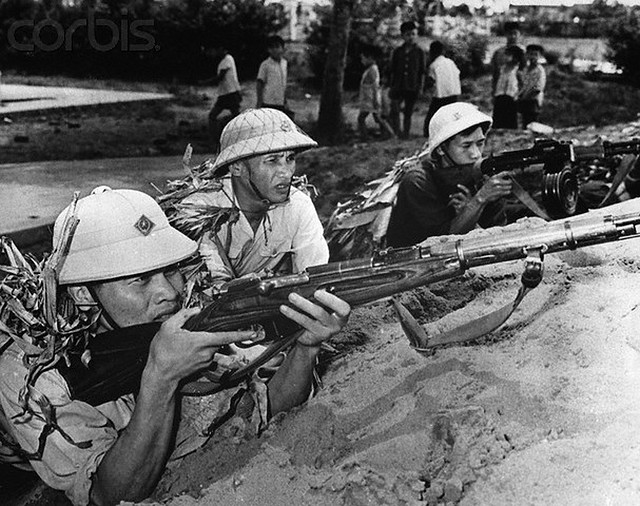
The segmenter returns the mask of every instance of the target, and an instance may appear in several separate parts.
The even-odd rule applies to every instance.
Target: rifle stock
[[[283,334],[291,333],[296,327],[280,314],[280,305],[286,304],[289,293],[294,292],[311,299],[316,290],[323,289],[336,294],[354,307],[435,282],[457,277],[470,268],[523,258],[534,248],[551,253],[638,236],[640,232],[640,212],[616,216],[582,216],[563,221],[552,222],[532,229],[507,231],[476,238],[461,238],[424,247],[420,246],[396,250],[389,249],[378,252],[368,258],[336,262],[310,268],[302,273],[275,277],[257,278],[249,282],[232,283],[218,293],[216,300],[187,322],[184,327],[190,330],[213,331],[233,330],[255,324],[270,326],[276,321],[280,329],[288,323],[289,328]],[[94,404],[115,392],[136,392],[151,340],[159,328],[157,323],[97,335],[89,345],[92,356],[89,368],[94,368],[94,377],[88,383],[100,381],[101,389],[88,389],[87,380],[80,386],[79,379],[86,370],[75,368],[65,373],[74,397]],[[111,351],[114,341],[119,343],[124,333],[128,340],[140,338],[139,346],[128,346],[129,365]],[[108,371],[119,371],[124,368],[135,369],[136,374],[119,374],[128,382],[113,389],[108,388],[110,377]],[[103,366],[106,370],[100,374],[95,371]],[[221,384],[206,393],[225,387]],[[110,355],[101,354],[101,350],[109,351]],[[109,367],[103,361],[108,361],[111,356]]]

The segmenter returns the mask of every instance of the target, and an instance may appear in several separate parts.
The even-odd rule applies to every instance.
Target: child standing
[[[373,117],[375,122],[379,125],[382,135],[388,137],[395,137],[395,133],[390,125],[381,115],[381,103],[382,101],[379,70],[375,60],[375,55],[373,49],[365,48],[361,54],[361,60],[365,68],[360,82],[359,95],[359,105],[358,126],[359,134],[363,140],[367,138],[367,134],[366,119],[370,113]]]
[[[518,99],[518,106],[522,119],[522,125],[524,129],[531,122],[537,121],[543,101],[544,91],[546,83],[546,73],[539,61],[544,51],[541,45],[534,44],[526,46],[526,54],[527,64],[522,72],[521,79],[522,84]]]
[[[257,101],[256,108],[266,107],[276,109],[284,112],[292,118],[293,112],[288,108],[287,97],[287,79],[288,65],[287,61],[284,57],[284,40],[278,36],[270,36],[267,42],[267,50],[269,57],[262,62],[259,68],[257,79]]]
[[[516,100],[519,92],[518,73],[524,54],[523,50],[518,46],[513,45],[505,47],[505,62],[501,67],[494,94],[493,125],[494,128],[499,128],[518,129],[518,120]]]

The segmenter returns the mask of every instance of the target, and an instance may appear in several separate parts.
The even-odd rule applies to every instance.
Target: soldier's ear
[[[97,302],[94,299],[90,291],[87,286],[83,285],[78,285],[76,286],[71,286],[67,287],[67,291],[78,307],[85,309],[92,306],[96,306]]]
[[[229,165],[229,172],[231,176],[236,177],[240,177],[242,174],[242,169],[243,165],[239,162],[235,162]]]

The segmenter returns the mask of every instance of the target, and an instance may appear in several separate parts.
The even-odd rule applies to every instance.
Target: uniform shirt
[[[92,442],[88,448],[79,448],[65,440],[56,430],[47,437],[42,460],[26,460],[0,443],[0,462],[10,464],[25,470],[33,469],[48,487],[64,491],[74,506],[86,506],[89,502],[93,475],[97,470],[104,456],[115,443],[120,432],[129,424],[135,408],[135,400],[132,394],[125,395],[115,400],[96,406],[77,400],[73,400],[66,381],[55,368],[40,374],[35,385],[38,391],[46,396],[55,408],[57,423],[75,442]],[[13,418],[23,411],[18,402],[19,390],[23,388],[27,371],[22,361],[23,353],[14,343],[0,355],[0,431],[5,438],[28,452],[35,452],[38,448],[38,439],[46,422],[36,416]],[[198,397],[181,396],[181,417],[168,467],[178,463],[180,459],[206,443],[208,436],[203,435],[203,431],[216,418],[224,415],[230,411],[231,400],[239,388],[230,388],[214,394]],[[39,407],[31,400],[30,405],[35,413],[42,415]],[[246,417],[258,415],[250,412]]]
[[[64,491],[74,505],[88,505],[92,477],[106,453],[116,441],[119,432],[126,427],[131,418],[135,404],[133,396],[127,395],[95,407],[77,400],[72,400],[68,385],[56,369],[41,373],[35,384],[36,389],[47,397],[55,408],[58,425],[76,442],[91,441],[91,447],[82,449],[67,442],[56,430],[47,437],[42,459],[28,461],[43,481],[52,488]],[[23,388],[27,370],[22,362],[23,353],[17,345],[13,344],[0,355],[0,407],[5,415],[2,430],[26,452],[35,452],[38,448],[38,439],[45,424],[43,420],[33,415],[14,419],[15,415],[23,413],[18,401],[19,390]],[[31,401],[30,405],[37,414],[42,412],[35,402]]]
[[[542,106],[544,95],[544,89],[546,85],[546,74],[542,65],[538,63],[534,66],[527,65],[521,74],[521,79],[522,83],[520,93],[520,99],[525,100],[535,100],[539,106]]]
[[[460,72],[454,61],[442,55],[440,55],[433,61],[429,67],[429,75],[435,84],[434,95],[438,99],[461,94]]]
[[[311,199],[304,192],[292,187],[290,197],[286,202],[272,206],[267,212],[255,233],[242,211],[238,221],[232,224],[225,223],[217,234],[219,244],[207,234],[201,240],[200,251],[213,278],[219,280],[227,280],[250,273],[260,273],[266,270],[273,270],[280,265],[285,255],[290,254],[292,262],[292,273],[300,272],[310,266],[326,264],[329,258],[328,246],[323,235],[323,228]],[[223,178],[223,189],[219,191],[193,194],[183,202],[224,208],[239,207],[233,190],[231,177]],[[226,266],[219,249],[219,245],[229,245],[226,255],[233,268],[234,273]]]
[[[372,64],[364,71],[360,81],[359,98],[359,110],[365,112],[380,112],[381,99],[380,84],[380,75],[378,67],[376,64]]]
[[[222,59],[218,65],[217,71],[217,75],[220,75],[220,72],[226,69],[226,71],[218,86],[218,91],[219,95],[225,95],[240,91],[241,90],[238,78],[235,62],[233,58],[230,54],[226,54]]]
[[[263,94],[263,103],[269,105],[285,105],[285,95],[287,80],[287,61],[283,58],[277,61],[270,57],[261,63],[258,73],[257,79],[264,83]]]
[[[392,91],[410,91],[419,92],[423,82],[423,78],[426,70],[425,55],[421,48],[416,44],[407,45],[406,43],[394,50],[392,55],[391,66],[390,87]]]
[[[426,160],[420,165],[410,168],[402,177],[398,191],[397,199],[392,211],[387,232],[387,245],[394,247],[407,247],[420,243],[429,237],[450,234],[451,223],[456,216],[454,208],[449,205],[449,191],[437,183],[437,177],[434,173],[435,166],[433,162]],[[483,227],[507,223],[502,201],[488,203],[480,217],[478,224]],[[475,186],[467,182],[461,182],[475,194]]]

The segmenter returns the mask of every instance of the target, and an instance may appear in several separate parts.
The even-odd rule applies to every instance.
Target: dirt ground
[[[248,435],[241,424],[225,427],[206,447],[187,458],[180,467],[165,474],[158,494],[171,506],[256,505],[407,505],[440,504],[483,505],[630,505],[640,503],[640,436],[637,431],[640,369],[640,340],[637,334],[640,281],[640,258],[636,239],[546,256],[544,279],[502,328],[472,344],[441,349],[427,357],[411,349],[387,302],[356,310],[343,339],[352,338],[360,343],[332,360],[323,376],[324,385],[316,397],[296,411],[277,418],[259,439]],[[402,299],[432,335],[506,304],[517,292],[522,263],[515,261],[476,269],[459,280],[442,283],[407,294]],[[607,208],[606,214],[640,211],[640,202],[632,201]],[[530,217],[509,227],[524,230],[541,223]]]
[[[411,349],[388,301],[355,310],[347,329],[332,342],[338,353],[323,355],[323,388],[305,405],[272,421],[268,430],[258,438],[251,436],[241,423],[225,425],[206,446],[166,473],[153,500],[170,506],[259,505],[640,505],[640,432],[638,430],[640,241],[632,240],[546,256],[544,282],[530,294],[503,328],[467,346],[452,346],[440,349],[428,357]],[[172,153],[181,149],[185,138],[196,138],[196,146],[207,149],[202,120],[207,113],[197,101],[160,111],[153,104],[134,111],[116,108],[108,121],[77,110],[82,125],[76,128],[76,142],[65,119],[51,119],[48,115],[4,124],[1,134],[17,124],[28,126],[37,154],[24,152],[12,156],[5,149],[3,161],[37,159],[65,137],[74,149],[82,149],[77,130],[105,128],[130,112],[147,131],[148,144],[130,149],[135,154]],[[475,269],[458,280],[446,281],[405,294],[400,298],[431,335],[485,313],[516,297],[522,262],[509,262]],[[308,173],[323,192],[317,206],[325,219],[335,203],[365,182],[389,169],[393,160],[409,155],[422,146],[418,136],[407,141],[359,142],[338,148],[322,148],[299,157],[300,171]],[[600,137],[637,136],[638,124],[616,125],[603,130],[584,127],[557,132],[557,137],[589,143]],[[533,134],[494,132],[489,140],[488,151],[527,147],[533,140]],[[640,211],[640,202],[630,202],[607,208],[606,212]],[[129,153],[127,135],[112,133],[114,136],[105,146],[119,142],[123,153]],[[531,217],[509,227],[525,229],[540,223]],[[91,146],[84,156],[115,156]],[[55,504],[35,499],[28,504]]]

